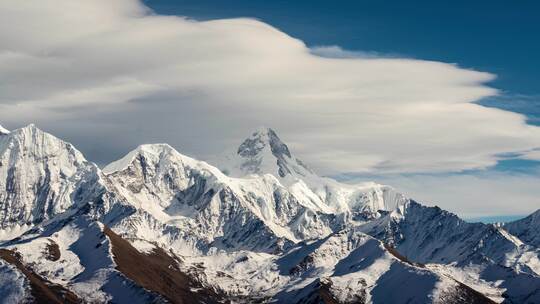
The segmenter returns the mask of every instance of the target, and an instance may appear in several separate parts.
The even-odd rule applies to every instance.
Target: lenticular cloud
[[[10,127],[35,122],[80,146],[92,160],[105,163],[140,143],[165,140],[184,152],[206,157],[218,151],[220,147],[259,125],[274,126],[299,154],[321,173],[350,172],[443,172],[487,167],[496,163],[500,154],[515,153],[534,159],[540,140],[540,129],[526,124],[524,117],[514,113],[476,105],[479,99],[498,94],[485,84],[495,76],[440,62],[358,55],[333,47],[325,51],[323,56],[311,50],[302,42],[265,23],[250,19],[226,19],[201,22],[184,18],[157,15],[138,1],[70,1],[66,0],[14,1],[5,0],[0,3],[0,18],[4,21],[0,31],[0,75],[2,86],[0,93],[0,122]]]

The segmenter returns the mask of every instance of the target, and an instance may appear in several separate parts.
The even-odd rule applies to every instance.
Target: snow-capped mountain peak
[[[242,142],[236,151],[224,156],[220,164],[226,173],[232,176],[243,176],[251,174],[255,174],[259,175],[266,174],[271,174],[279,178],[294,177],[304,177],[314,175],[313,171],[306,165],[292,154],[289,148],[279,137],[275,131],[270,128],[264,127],[260,127]]]
[[[279,182],[295,196],[306,198],[315,210],[325,213],[352,213],[354,218],[377,216],[378,210],[391,210],[408,200],[402,194],[398,193],[391,187],[370,182],[351,185],[342,183],[335,180],[317,175],[303,162],[294,156],[290,149],[279,137],[273,129],[263,127],[258,129],[242,142],[237,150],[226,154],[214,160],[218,163],[218,167],[227,175],[235,177],[245,177],[251,175],[259,175],[270,174],[278,178]]]
[[[0,137],[0,188],[7,191],[0,191],[0,202],[4,205],[0,211],[0,227],[4,229],[0,239],[5,239],[29,228],[33,225],[47,219],[66,210],[76,202],[83,192],[77,192],[87,181],[95,180],[98,168],[94,164],[87,162],[83,155],[70,144],[50,134],[39,129],[33,124],[13,131]]]
[[[291,154],[287,145],[282,142],[275,132],[275,131],[270,128],[265,127],[261,127],[244,140],[238,149],[237,154],[243,157],[251,157],[260,154],[265,148],[269,148],[272,154],[277,158],[281,158],[285,157],[291,158]]]
[[[111,163],[102,169],[105,174],[112,174],[112,173],[124,170],[128,167],[139,157],[143,157],[150,158],[158,160],[165,155],[169,155],[173,153],[178,154],[174,148],[167,144],[161,143],[155,144],[144,144],[139,146],[135,149],[130,152],[120,159]]]
[[[28,156],[39,157],[45,157],[60,156],[60,154],[65,153],[69,154],[75,162],[82,163],[87,161],[82,154],[70,144],[38,128],[34,124],[30,124],[22,128],[16,129],[11,132],[5,133],[6,136],[2,137],[0,141],[0,153],[4,153],[7,149],[16,150],[20,152],[31,152]]]

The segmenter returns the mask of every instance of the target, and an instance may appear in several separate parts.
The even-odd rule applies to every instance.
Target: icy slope
[[[411,201],[401,208],[397,209],[385,216],[364,225],[361,229],[371,235],[378,238],[395,247],[400,252],[412,260],[421,263],[451,263],[466,264],[486,257],[498,263],[505,263],[509,266],[521,266],[526,271],[540,273],[540,268],[533,267],[529,269],[526,264],[520,264],[518,259],[519,253],[535,249],[524,245],[517,239],[501,228],[493,225],[465,222],[455,215],[436,207],[427,207]]]
[[[287,145],[283,143],[273,129],[261,127],[242,142],[236,151],[224,156],[223,164],[224,172],[233,176],[243,176],[251,174],[271,174],[280,178],[284,178],[289,175],[305,177],[315,175],[315,174],[308,166],[291,154]]]
[[[539,287],[540,278],[540,249],[523,244],[515,237],[500,227],[478,223],[468,223],[451,213],[436,207],[426,207],[412,201],[382,217],[366,224],[358,229],[385,242],[412,261],[420,263],[434,263],[455,267],[476,277],[480,280],[489,281],[508,288],[505,294],[513,300],[522,299],[528,296],[533,297]],[[529,281],[526,288],[517,288],[521,282]]]
[[[82,154],[70,144],[40,130],[33,125],[30,125],[7,134],[0,135],[0,190],[0,208],[0,227],[2,231],[0,235],[1,239],[8,239],[16,236],[32,226],[63,212],[73,205],[85,200],[84,193],[96,179],[99,169],[93,164],[86,161]]]
[[[540,209],[523,219],[511,222],[504,225],[503,228],[518,238],[525,243],[535,247],[540,247]]]

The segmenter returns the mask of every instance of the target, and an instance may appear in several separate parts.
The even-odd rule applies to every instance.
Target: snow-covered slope
[[[540,264],[532,256],[530,261],[519,260],[524,252],[535,249],[523,244],[516,238],[500,227],[488,224],[465,222],[455,215],[436,207],[427,207],[411,201],[390,213],[363,226],[362,230],[373,236],[383,240],[396,248],[400,252],[412,260],[421,263],[450,263],[467,264],[472,261],[477,261],[486,257],[498,263],[505,263],[509,266],[519,266],[522,271],[540,273]]]
[[[295,202],[285,199],[281,207],[295,209],[287,213],[276,210],[273,200],[274,194],[279,195],[279,185],[273,177],[267,176],[250,180],[234,180],[224,175],[217,169],[203,162],[197,161],[181,154],[168,145],[158,144],[141,146],[120,160],[106,167],[104,171],[118,193],[137,208],[137,212],[118,225],[123,227],[117,229],[132,237],[146,239],[150,237],[165,245],[183,249],[183,253],[194,252],[206,252],[212,247],[224,249],[278,250],[286,240],[296,240],[294,233],[289,229],[288,224],[302,208]],[[290,203],[295,206],[285,206]]]
[[[517,238],[498,226],[479,223],[468,223],[451,213],[436,207],[427,207],[412,201],[386,215],[362,226],[360,230],[385,242],[412,261],[425,264],[430,263],[448,265],[466,270],[470,274],[474,273],[478,279],[495,282],[500,286],[520,285],[515,282],[528,280],[530,285],[526,290],[510,288],[504,293],[510,298],[514,300],[525,298],[536,294],[540,277],[540,249],[524,244]],[[535,299],[540,300],[537,294]]]
[[[239,156],[250,158],[238,169],[254,171],[247,175],[234,177],[226,175],[215,167],[181,154],[167,144],[142,145],[121,159],[106,166],[103,170],[115,191],[136,207],[137,212],[118,225],[124,236],[146,239],[150,236],[164,245],[186,249],[182,252],[206,252],[213,249],[230,250],[243,249],[270,252],[282,250],[300,241],[321,238],[348,225],[357,225],[379,215],[378,210],[404,203],[406,199],[388,187],[369,183],[362,185],[344,185],[330,179],[318,177],[308,168],[291,155],[288,148],[271,129],[255,133],[239,147]],[[273,175],[270,161],[275,163],[277,177]]]
[[[125,227],[130,237],[146,239],[150,237],[165,245],[196,252],[205,252],[213,248],[227,250],[245,249],[270,252],[279,250],[301,240],[312,239],[327,235],[344,223],[344,216],[324,214],[315,209],[309,197],[293,195],[272,175],[252,176],[244,179],[228,177],[216,168],[204,162],[198,161],[181,154],[168,145],[157,144],[155,145],[142,145],[123,158],[105,167],[104,172],[118,193],[137,208],[137,212],[124,220],[119,226]]]
[[[104,225],[87,216],[80,216],[64,223],[63,227],[56,226],[30,238],[14,241],[3,248],[17,252],[26,268],[53,283],[68,287],[70,291],[86,302],[91,303],[159,303],[160,296],[150,292],[137,285],[116,269],[117,265],[112,254],[111,242],[104,232]]]
[[[295,247],[281,255],[254,254],[247,252],[223,253],[212,256],[195,257],[187,259],[186,264],[190,264],[197,269],[205,269],[206,276],[211,284],[219,286],[233,298],[240,301],[246,298],[257,301],[270,300],[280,303],[490,303],[489,299],[448,277],[400,259],[379,241],[353,228],[348,228],[320,240]]]
[[[87,161],[72,145],[38,129],[33,125],[28,126],[0,136],[0,190],[0,229],[0,239],[8,239],[16,236],[34,225],[63,212],[73,205],[85,200],[85,193],[96,180],[98,170],[97,166]]]
[[[535,247],[540,247],[540,209],[523,219],[518,220],[508,223],[503,226],[505,230],[506,230],[518,238],[525,243]]]

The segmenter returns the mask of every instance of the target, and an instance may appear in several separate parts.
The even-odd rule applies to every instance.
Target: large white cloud
[[[273,126],[299,155],[321,172],[329,174],[339,172],[420,172],[453,171],[492,166],[499,155],[512,152],[534,159],[539,159],[540,128],[527,125],[522,115],[474,104],[479,99],[497,94],[496,90],[485,85],[494,75],[460,68],[456,65],[430,61],[380,57],[343,51],[336,47],[309,49],[303,42],[259,21],[248,19],[230,19],[201,22],[177,17],[155,15],[138,1],[0,0],[0,123],[13,128],[31,122],[70,140],[84,151],[90,159],[106,163],[140,143],[159,141],[169,142],[183,152],[205,158],[238,141],[258,125]]]

